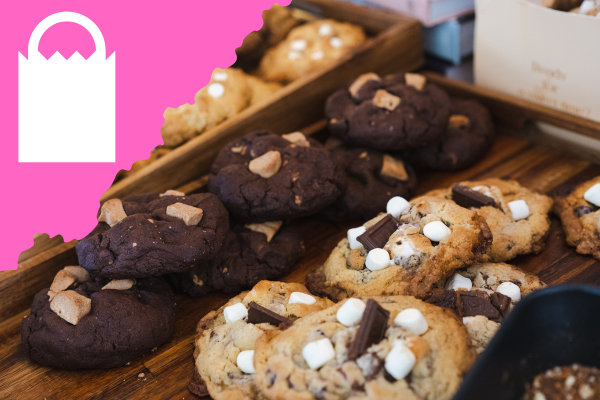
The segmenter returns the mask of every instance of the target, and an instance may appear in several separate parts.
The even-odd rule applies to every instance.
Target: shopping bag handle
[[[80,14],[72,12],[59,12],[49,16],[40,22],[33,31],[30,38],[28,46],[28,59],[37,58],[45,59],[38,50],[39,42],[45,31],[55,24],[63,22],[71,22],[76,23],[84,27],[91,35],[94,41],[96,47],[95,52],[87,59],[99,58],[102,60],[106,60],[106,49],[103,36],[97,25],[90,19]]]

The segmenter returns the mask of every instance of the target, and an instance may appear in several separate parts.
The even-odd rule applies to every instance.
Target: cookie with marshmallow
[[[269,323],[254,323],[250,321],[248,312],[250,303],[255,303],[283,317],[293,321],[310,314],[327,308],[333,305],[332,301],[311,295],[304,286],[297,283],[286,283],[263,280],[255,285],[252,289],[230,299],[223,307],[208,314],[198,322],[194,355],[196,370],[199,376],[190,387],[193,393],[200,397],[209,395],[214,399],[240,399],[253,400],[257,398],[259,392],[255,382],[255,342],[263,333],[278,327]]]
[[[268,399],[307,398],[317,398],[322,392],[335,392],[339,399],[358,398],[378,398],[375,393],[393,393],[393,398],[415,398],[414,388],[418,386],[421,398],[450,400],[461,384],[463,375],[471,367],[476,354],[470,343],[470,339],[464,325],[447,310],[428,304],[409,296],[350,298],[326,309],[298,319],[291,326],[266,331],[256,342],[254,352],[255,379],[260,392]],[[365,320],[362,315],[365,305],[369,299],[375,300],[389,315],[383,339],[372,344],[355,359],[349,359],[349,350]]]

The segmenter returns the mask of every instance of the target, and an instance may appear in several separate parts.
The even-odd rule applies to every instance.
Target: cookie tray
[[[101,398],[120,399],[195,399],[186,389],[193,369],[192,355],[195,326],[201,317],[224,304],[232,296],[217,292],[198,300],[178,295],[175,335],[172,341],[126,367],[109,370],[69,371],[46,368],[32,362],[26,357],[20,341],[20,323],[37,291],[49,286],[57,270],[77,263],[73,241],[54,247],[23,262],[18,270],[0,273],[0,389],[0,398],[71,399]],[[419,173],[418,194],[462,180],[504,177],[515,179],[527,187],[550,194],[565,187],[600,175],[600,167],[580,157],[572,157],[529,141],[526,120],[534,119],[552,122],[599,138],[600,126],[496,92],[430,75],[429,79],[434,80],[455,94],[464,97],[476,97],[488,104],[496,119],[497,141],[484,159],[467,170],[454,173]],[[566,282],[600,285],[600,263],[589,257],[580,255],[566,245],[563,232],[557,219],[553,217],[545,251],[537,256],[522,256],[511,262],[551,285]],[[289,282],[304,282],[305,276],[326,259],[339,240],[346,236],[346,230],[363,222],[333,223],[308,218],[297,221],[305,239],[306,253],[291,273],[281,280]],[[195,166],[195,173],[183,172],[185,179],[178,177],[179,171],[171,173],[178,183],[172,186],[165,180],[150,181],[128,192],[155,191],[172,188],[191,193],[203,191],[211,158],[207,155],[204,160]],[[280,133],[296,130],[304,125],[304,132],[323,139],[326,125],[320,109],[302,119],[306,124],[287,124],[285,128],[274,127]],[[215,153],[223,140],[213,138],[198,144],[198,152]],[[244,134],[252,127],[228,130],[227,140]]]

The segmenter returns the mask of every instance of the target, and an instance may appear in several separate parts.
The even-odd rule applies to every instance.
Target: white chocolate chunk
[[[470,122],[469,118],[463,115],[451,115],[448,121],[447,125],[448,129],[459,128],[464,126],[468,126]]]
[[[253,360],[254,354],[254,350],[246,350],[239,353],[237,357],[237,365],[240,370],[245,373],[250,374],[254,374],[255,370]]]
[[[584,195],[584,199],[598,207],[600,207],[600,183],[596,183],[596,184],[592,186],[586,191]]]
[[[282,225],[282,221],[269,221],[269,222],[249,224],[244,225],[246,228],[255,232],[261,233],[265,234],[267,238],[267,242],[270,242]]]
[[[405,168],[404,163],[400,160],[393,157],[389,155],[385,154],[383,157],[383,162],[381,172],[380,172],[382,176],[385,176],[402,181],[408,180],[408,175]]]
[[[312,369],[318,369],[329,361],[335,358],[335,352],[333,346],[329,338],[324,338],[310,343],[309,343],[303,348],[302,353],[304,358],[308,365]]]
[[[398,218],[402,213],[410,208],[410,203],[402,197],[396,196],[389,200],[386,206],[386,210],[388,214],[391,214],[394,218]]]
[[[375,81],[380,82],[381,78],[377,74],[373,73],[366,73],[359,76],[349,87],[349,91],[352,97],[356,97],[357,93],[361,89],[363,85],[370,81]]]
[[[406,85],[411,86],[417,89],[417,90],[421,91],[426,83],[426,77],[422,75],[418,74],[410,73],[405,73],[405,77]]]
[[[413,352],[405,345],[401,342],[397,341],[392,349],[386,357],[384,366],[387,372],[393,377],[398,380],[405,378],[410,373],[416,362],[416,358]]]
[[[500,293],[511,298],[512,300],[517,301],[521,300],[521,292],[519,286],[511,282],[503,282],[497,287],[496,292]]]
[[[248,311],[244,304],[240,303],[233,304],[235,305],[225,307],[224,312],[226,323],[232,323],[236,321],[246,319],[248,315]]]
[[[335,48],[339,48],[342,47],[343,42],[342,41],[339,37],[332,37],[330,40],[330,45]]]
[[[337,319],[341,324],[350,327],[357,325],[361,320],[366,306],[364,302],[359,299],[354,298],[350,298],[339,308],[336,314]]]
[[[88,281],[90,279],[90,275],[88,271],[82,267],[80,266],[67,266],[63,268],[63,272],[64,271],[72,275],[76,280],[76,281],[80,283]]]
[[[310,58],[313,60],[319,60],[324,58],[324,52],[322,51],[319,51],[311,53]]]
[[[514,200],[516,201],[508,202],[508,206],[512,214],[513,220],[518,220],[527,218],[530,214],[529,208],[527,204],[524,200]]]
[[[364,246],[357,239],[358,235],[359,236],[366,232],[366,227],[362,226],[359,227],[355,228],[353,228],[348,230],[347,235],[348,240],[350,249],[352,250],[361,248]]]
[[[66,290],[70,286],[77,280],[74,275],[68,272],[63,269],[58,272],[55,277],[50,287],[50,291],[57,293],[58,292]]]
[[[428,331],[428,324],[420,310],[414,308],[410,308],[402,311],[395,317],[394,322],[397,325],[411,332],[416,335],[421,335]]]
[[[377,248],[370,251],[367,256],[365,264],[368,269],[372,271],[376,271],[390,266],[390,258],[389,254],[385,249]]]
[[[249,169],[252,173],[257,174],[264,178],[269,178],[274,175],[278,172],[281,166],[282,162],[280,153],[277,151],[269,151],[258,157],[253,159],[249,164]]]
[[[306,40],[300,39],[296,40],[294,40],[290,42],[290,48],[295,51],[300,51],[298,52],[305,50],[307,46],[307,44]]]
[[[134,286],[136,282],[134,279],[122,279],[120,280],[112,280],[101,289],[104,290],[110,289],[114,290],[127,290]]]
[[[434,221],[425,225],[423,229],[423,234],[427,237],[432,241],[437,242],[441,241],[451,234],[451,230],[444,223],[440,221]]]
[[[223,71],[218,71],[220,72],[214,72],[213,76],[213,80],[216,81],[226,81],[228,78],[228,73]]]
[[[446,282],[445,287],[446,290],[455,290],[462,289],[471,290],[472,286],[472,281],[469,279],[463,276],[458,273],[454,273]]]
[[[325,23],[321,25],[320,26],[318,32],[319,35],[322,36],[327,36],[332,34],[333,30],[332,26],[329,24]]]
[[[220,83],[219,82],[215,82],[208,85],[207,90],[208,94],[212,97],[215,98],[219,98],[223,96],[225,91],[225,87]]]
[[[123,205],[120,199],[112,199],[107,201],[102,205],[101,210],[100,216],[98,217],[98,221],[107,223],[111,228],[127,216],[123,208]]]
[[[376,92],[372,100],[373,105],[379,108],[386,109],[392,111],[396,109],[401,102],[401,98],[390,93],[382,89],[376,90]]]
[[[166,207],[166,214],[173,217],[178,218],[184,221],[187,226],[194,226],[198,224],[201,220],[203,216],[203,211],[202,209],[191,206],[179,202]]]
[[[161,196],[159,197],[168,196],[185,196],[185,193],[180,191],[174,190],[168,190],[164,193],[159,195]]]
[[[91,311],[91,299],[87,298],[72,290],[58,292],[53,298],[50,304],[50,309],[60,317],[74,326],[86,315]]]
[[[313,304],[317,301],[314,297],[304,293],[300,292],[293,292],[290,296],[288,303],[288,304],[292,304],[296,303],[309,305]]]
[[[290,142],[302,147],[310,147],[310,143],[307,139],[305,135],[300,132],[292,132],[294,133],[286,134],[282,135],[282,138]]]

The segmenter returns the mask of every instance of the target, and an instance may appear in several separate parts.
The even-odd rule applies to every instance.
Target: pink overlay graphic
[[[3,123],[2,142],[0,149],[0,180],[3,192],[0,199],[4,225],[0,233],[0,245],[3,257],[0,270],[16,270],[18,254],[32,246],[34,233],[48,233],[51,237],[61,234],[66,241],[82,238],[94,228],[101,195],[107,190],[119,169],[129,169],[134,161],[147,158],[152,148],[163,143],[160,134],[164,109],[194,102],[194,93],[209,81],[212,70],[216,67],[226,68],[236,61],[235,50],[248,33],[262,26],[262,11],[271,7],[276,0],[244,0],[212,1],[184,0],[177,2],[120,1],[110,0],[100,2],[23,0],[3,3],[0,8],[0,114]],[[26,56],[30,35],[37,24],[49,15],[63,11],[77,12],[89,18],[101,29],[106,44],[107,58],[114,52],[119,53],[116,68],[116,163],[18,163],[18,52]],[[40,40],[39,50],[47,58],[58,51],[67,59],[76,51],[87,59],[95,50],[92,38],[83,27],[72,23],[60,23],[50,28]],[[291,0],[282,0],[279,4],[286,6]]]

